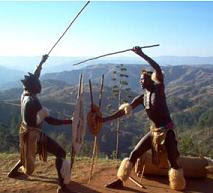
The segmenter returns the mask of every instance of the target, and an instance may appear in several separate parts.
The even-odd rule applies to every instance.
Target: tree
[[[117,105],[119,109],[119,107],[122,103],[127,102],[130,97],[131,97],[129,94],[131,89],[128,86],[128,82],[127,80],[129,76],[127,74],[127,70],[123,63],[119,65],[118,64],[114,70],[113,69],[112,76],[112,83],[113,81],[112,91],[113,95],[112,97],[113,101],[114,99],[118,101]],[[117,119],[116,126],[116,143],[115,158],[118,159],[119,149],[119,142],[120,128],[121,120],[119,119]]]

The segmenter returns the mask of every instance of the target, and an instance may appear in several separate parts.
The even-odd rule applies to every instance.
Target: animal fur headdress
[[[25,89],[31,92],[32,92],[34,87],[36,84],[40,84],[40,82],[38,78],[33,74],[28,72],[28,75],[25,75],[23,80],[20,81],[23,83]]]

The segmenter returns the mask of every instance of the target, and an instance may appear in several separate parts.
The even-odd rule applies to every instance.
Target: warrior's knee
[[[58,158],[62,158],[65,159],[66,157],[66,151],[63,149],[61,149],[61,150],[57,152],[57,156]]]

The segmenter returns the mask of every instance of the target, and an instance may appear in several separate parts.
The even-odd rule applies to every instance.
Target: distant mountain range
[[[72,65],[86,59],[90,58],[92,57],[60,57],[50,56],[43,68],[43,73],[55,72],[59,72],[67,70],[73,70],[78,69],[84,67],[88,65],[105,64],[111,63],[116,64],[146,64],[146,62],[139,57],[138,56],[132,57],[107,57],[95,60],[90,61],[86,63],[76,66]],[[12,57],[0,56],[0,66],[3,66],[10,69],[24,71],[24,72],[33,71],[38,63],[40,62],[41,58],[41,56],[30,57],[20,56],[15,57],[15,56]],[[152,59],[156,60],[160,65],[194,65],[209,64],[213,64],[213,57],[198,57],[194,56],[190,57],[186,56],[159,56]]]
[[[80,65],[74,66],[72,65],[87,58],[85,57],[50,57],[44,65],[42,70],[42,74],[45,79],[51,76],[56,76],[52,79],[60,79],[60,75],[61,76],[68,73],[68,71],[72,71],[71,75],[72,75],[71,79],[77,79],[75,73],[81,72],[79,70],[85,71],[85,69],[90,71],[95,69],[96,70],[105,66],[109,69],[108,65],[111,68],[117,64],[127,64],[131,69],[133,65],[138,65],[137,69],[141,69],[141,65],[146,65],[146,62],[139,57],[109,57],[102,59],[94,60]],[[27,72],[33,72],[36,66],[40,61],[41,57],[6,57],[0,56],[0,89],[12,88],[14,87],[21,86],[20,81],[23,77]],[[166,66],[189,65],[198,66],[209,65],[213,65],[213,57],[190,57],[168,56],[161,56],[153,58],[162,66]],[[134,75],[135,66],[132,71]],[[52,72],[54,74],[48,74]],[[72,81],[74,85],[76,83]],[[59,73],[62,72],[62,74]]]
[[[178,66],[162,66],[165,76],[165,83],[167,91],[167,96],[176,96],[189,98],[198,100],[198,98],[206,98],[205,95],[213,95],[213,65],[199,65],[191,66],[182,65]],[[44,88],[43,92],[50,93],[54,90],[62,89],[66,86],[76,86],[78,83],[80,74],[83,74],[85,84],[88,84],[88,81],[90,78],[93,84],[100,84],[100,80],[103,73],[104,75],[104,85],[110,88],[113,84],[112,79],[112,75],[116,65],[114,64],[100,64],[96,65],[91,65],[77,70],[67,71],[56,73],[48,73],[41,76],[42,85]],[[133,92],[140,93],[141,89],[139,82],[139,80],[141,69],[149,69],[150,67],[146,65],[141,65],[133,64],[131,65],[125,65],[129,77],[127,79],[129,86]],[[19,82],[18,86],[13,84],[13,87],[17,87],[4,92],[1,92],[0,96],[8,96],[4,94],[8,92],[10,96],[20,96],[21,90],[22,85],[19,80],[15,82]],[[6,76],[8,81],[13,78],[13,80],[19,76],[23,76],[22,72],[16,73],[13,75],[17,75],[12,78],[10,73],[15,73],[11,70],[7,71],[2,67],[1,77]],[[49,88],[53,88],[50,92]],[[17,89],[20,90],[18,93]],[[5,74],[2,72],[5,71]]]
[[[16,87],[22,86],[21,85],[19,80],[23,77],[25,73],[22,71],[10,69],[2,66],[0,66],[0,89],[6,89]]]
[[[197,149],[201,148],[205,155],[213,156],[213,143],[212,141],[213,133],[209,131],[213,128],[213,65],[204,65],[190,65],[162,66],[165,76],[166,96],[171,115],[177,128],[178,132],[181,136],[180,147],[182,153],[193,155],[198,155]],[[113,72],[116,68],[117,64],[96,64],[69,71],[70,70],[54,73],[46,73],[41,76],[42,88],[42,92],[39,97],[43,105],[50,109],[51,115],[58,118],[72,115],[76,101],[77,91],[77,86],[80,74],[84,74],[85,92],[84,102],[87,113],[90,106],[90,99],[88,83],[88,79],[92,79],[94,100],[98,104],[98,96],[100,88],[100,84],[101,74],[105,75],[103,100],[102,103],[102,111],[105,116],[116,109],[119,102],[115,99],[111,100],[112,92],[112,76]],[[22,91],[20,80],[18,87],[0,91],[0,126],[5,125],[6,130],[12,130],[18,121],[20,114],[20,98]],[[121,141],[121,153],[127,153],[130,147],[138,141],[140,136],[143,136],[149,124],[148,120],[141,105],[135,110],[132,118],[128,119],[122,124]],[[142,92],[139,84],[139,80],[141,69],[149,69],[149,65],[129,64],[125,66],[129,75],[128,80],[129,86],[131,90],[129,101],[135,96]],[[115,145],[115,132],[115,127],[109,124],[104,124],[101,135],[101,151],[110,155],[114,149]],[[1,76],[8,80],[14,79],[18,76],[23,77],[23,72],[10,70],[1,67]],[[60,135],[62,130],[55,129],[51,126],[45,125],[45,131],[51,135],[55,132]],[[93,138],[87,130],[87,135],[86,140],[89,144]],[[64,136],[71,136],[66,128],[62,127]],[[14,78],[11,78],[10,74],[14,74]],[[123,91],[122,98],[126,96]]]
[[[191,66],[182,65],[178,66],[162,66],[165,75],[166,95],[169,108],[178,132],[181,136],[180,147],[182,153],[193,155],[199,155],[201,147],[204,155],[213,156],[213,144],[212,140],[213,134],[211,131],[213,127],[213,65],[197,65]],[[55,117],[63,117],[72,115],[76,101],[77,91],[77,86],[79,78],[79,74],[84,73],[85,91],[85,95],[84,100],[86,109],[90,108],[90,98],[88,84],[88,79],[92,79],[94,100],[97,104],[100,85],[101,74],[105,74],[105,84],[102,105],[102,111],[105,116],[109,114],[113,109],[117,109],[118,101],[110,99],[112,95],[111,81],[113,68],[115,64],[93,65],[77,70],[45,74],[41,77],[42,83],[42,92],[39,97],[43,105],[50,109],[51,115]],[[129,152],[129,148],[139,140],[140,136],[143,136],[149,124],[148,120],[142,106],[136,109],[132,118],[126,120],[127,122],[122,124],[121,141],[121,152],[125,153]],[[23,89],[19,87],[0,92],[0,124],[13,128],[14,122],[14,117],[20,116],[20,96]],[[125,65],[129,75],[129,85],[133,92],[131,92],[132,97],[129,101],[135,96],[142,92],[139,83],[139,75],[142,68],[148,68],[148,66],[135,64],[133,65]],[[101,135],[101,151],[109,154],[114,150],[115,144],[115,133],[114,126],[105,123]],[[50,134],[57,131],[59,135],[62,131],[50,126],[45,126],[46,131]],[[86,141],[90,143],[93,138],[87,133]],[[66,136],[70,136],[67,129],[64,128],[63,132]]]
[[[202,83],[202,85],[208,85],[212,81],[213,83],[213,65],[195,65],[191,66],[182,65],[178,66],[162,66],[162,70],[164,71],[165,75],[165,83],[168,89],[180,84],[181,86],[198,85]],[[81,73],[84,75],[84,80],[87,84],[90,78],[92,82],[96,83],[100,82],[100,78],[103,73],[105,77],[105,85],[110,86],[112,85],[112,74],[115,69],[116,64],[106,64],[104,65],[92,65],[78,70],[59,72],[61,73],[47,73],[42,76],[42,80],[50,80],[48,79],[63,81],[69,84],[74,85],[78,84],[78,78]],[[128,80],[129,86],[132,90],[136,92],[140,92],[141,88],[140,89],[139,81],[140,73],[142,69],[150,69],[150,67],[146,65],[141,65],[133,64],[131,65],[125,65],[129,77]]]

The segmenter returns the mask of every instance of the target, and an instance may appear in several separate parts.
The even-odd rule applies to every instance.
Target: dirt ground
[[[142,179],[142,184],[144,188],[139,187],[131,181],[129,179],[127,182],[124,189],[120,190],[112,189],[108,189],[103,186],[106,184],[117,178],[116,177],[117,168],[119,163],[115,161],[107,160],[103,161],[103,160],[96,162],[92,179],[89,184],[88,182],[90,170],[91,161],[87,158],[83,159],[79,159],[75,162],[72,174],[72,180],[69,186],[70,190],[75,193],[139,193],[137,192],[146,193],[177,193],[178,191],[171,190],[168,185],[168,178],[166,177],[147,176]],[[0,193],[56,193],[57,187],[57,177],[53,158],[49,158],[48,163],[44,163],[37,161],[37,166],[35,171],[33,175],[28,177],[24,176],[20,176],[19,178],[15,179],[8,178],[7,174],[12,166],[14,165],[18,158],[14,155],[0,155]],[[186,179],[187,183],[186,190],[183,192],[190,193],[213,193],[213,176],[209,176],[204,179]],[[140,179],[132,172],[131,176],[140,182]]]

